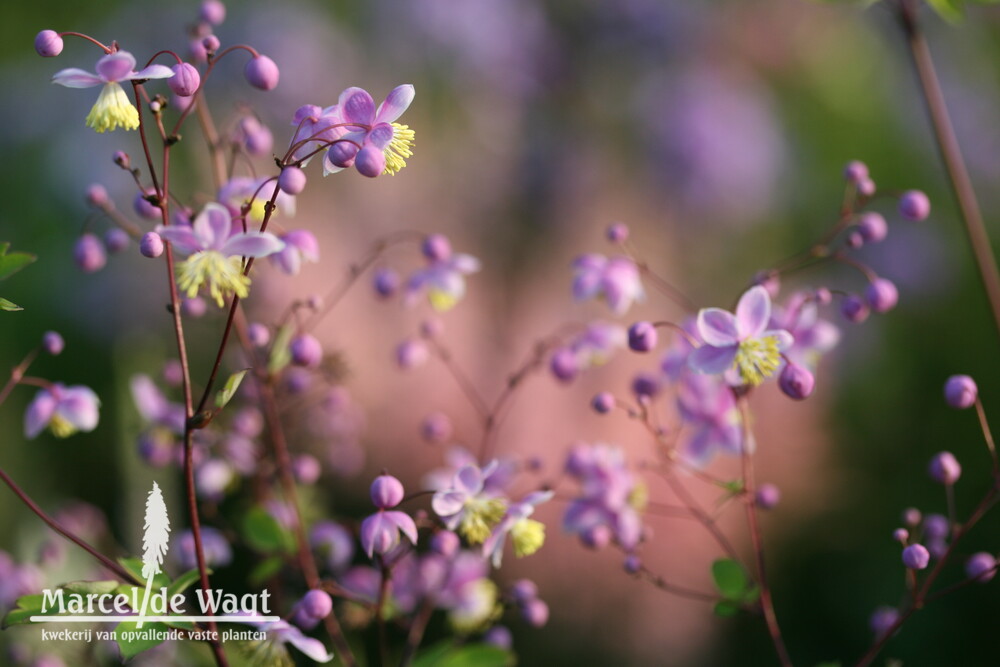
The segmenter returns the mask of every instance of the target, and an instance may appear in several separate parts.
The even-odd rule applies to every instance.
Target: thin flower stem
[[[780,661],[784,667],[790,667],[792,662],[784,642],[775,612],[771,593],[766,575],[765,558],[762,537],[758,522],[755,494],[755,484],[752,457],[749,451],[749,445],[752,440],[748,402],[746,396],[740,396],[738,400],[743,425],[742,464],[743,490],[747,521],[756,559],[757,578],[760,589],[760,601],[770,635]]]
[[[931,123],[938,149],[948,175],[950,184],[959,208],[965,231],[993,317],[996,328],[1000,333],[1000,274],[969,174],[964,162],[935,69],[928,44],[920,26],[918,15],[918,3],[914,0],[900,0],[898,17],[907,41],[914,68],[918,77],[922,95]]]
[[[668,470],[664,472],[662,476],[683,504],[708,531],[723,550],[732,559],[737,561],[741,560],[735,548],[710,515],[702,509],[694,498],[673,472]]]
[[[488,424],[492,417],[492,413],[486,402],[479,393],[474,384],[454,360],[449,350],[432,338],[429,338],[428,343],[461,390],[473,408],[484,422]]]
[[[409,630],[400,663],[400,667],[408,667],[412,662],[417,649],[422,641],[427,626],[433,614],[435,606],[435,598],[429,595],[424,601],[413,621]]]
[[[389,663],[389,650],[385,616],[386,606],[389,595],[389,587],[391,580],[391,572],[390,568],[386,566],[385,562],[380,557],[380,564],[381,578],[376,609],[376,617],[378,629],[380,666],[387,667]]]
[[[0,404],[3,404],[15,386],[19,384],[24,377],[24,374],[36,358],[39,352],[39,348],[36,348],[29,352],[21,362],[11,370],[10,378],[0,391]]]
[[[679,597],[713,603],[717,602],[719,599],[718,595],[703,592],[669,583],[664,577],[654,573],[643,566],[638,574],[661,590]]]
[[[993,473],[994,477],[1000,476],[1000,462],[998,459],[995,443],[982,403],[977,396],[975,404],[976,410],[983,436],[991,456],[993,467]]]

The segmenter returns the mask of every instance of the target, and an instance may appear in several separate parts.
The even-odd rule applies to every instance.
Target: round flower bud
[[[57,56],[62,52],[64,44],[62,37],[53,30],[46,29],[39,32],[36,36],[34,42],[34,46],[37,53],[43,57],[53,57]]]
[[[356,155],[354,165],[358,172],[367,177],[373,178],[378,176],[385,171],[386,163],[385,155],[381,149],[371,145],[366,145]]]
[[[638,352],[648,352],[656,347],[658,339],[657,331],[654,325],[649,322],[644,321],[640,321],[633,324],[628,331],[628,343],[631,350]]]
[[[448,238],[442,234],[431,234],[424,238],[421,246],[421,250],[426,259],[432,262],[437,262],[447,260],[452,255],[452,250],[450,242]]]
[[[451,531],[444,530],[434,533],[430,541],[430,549],[434,552],[449,558],[457,553],[461,545],[460,539],[457,534]]]
[[[888,225],[885,219],[881,214],[874,212],[866,212],[860,216],[858,223],[858,230],[866,243],[876,243],[885,239],[888,234]]]
[[[116,150],[113,154],[113,163],[124,169],[130,169],[130,158],[128,154],[120,150]]]
[[[220,47],[220,40],[215,34],[211,34],[206,36],[202,39],[201,44],[205,51],[206,55],[216,53]]]
[[[870,178],[864,178],[856,185],[858,193],[859,194],[864,197],[872,197],[876,191],[876,183]]]
[[[602,524],[598,524],[580,533],[580,538],[583,545],[591,549],[598,550],[603,548],[610,544],[612,537],[611,529],[606,525]]]
[[[322,619],[327,617],[332,611],[333,607],[333,603],[329,594],[322,590],[318,589],[313,589],[306,593],[299,604],[300,609],[308,615],[316,619]]]
[[[396,349],[396,361],[398,366],[404,370],[409,370],[423,365],[428,359],[430,355],[428,347],[422,340],[414,339],[410,339],[399,344]]]
[[[917,570],[925,569],[928,565],[930,560],[930,555],[927,549],[922,544],[912,544],[904,549],[902,553],[902,561],[906,568]]]
[[[106,188],[100,184],[93,184],[87,187],[85,198],[88,204],[97,208],[102,208],[110,204],[110,199]]]
[[[203,0],[200,7],[199,14],[200,20],[213,25],[219,25],[224,21],[226,14],[226,8],[223,2],[219,0]]]
[[[95,235],[88,233],[82,235],[76,242],[73,253],[75,261],[78,267],[85,272],[90,273],[96,272],[104,267],[106,263],[106,256],[103,244],[99,240]]]
[[[613,409],[616,404],[614,396],[608,392],[601,392],[593,397],[591,404],[593,409],[600,414],[607,414]]]
[[[918,190],[910,190],[903,193],[900,198],[898,206],[900,214],[905,218],[912,221],[921,221],[927,218],[930,212],[931,206],[930,202],[926,194]]]
[[[629,554],[624,561],[624,568],[627,574],[636,574],[640,572],[642,568],[642,563],[640,558],[634,554]]]
[[[813,298],[818,305],[826,305],[832,302],[832,294],[828,288],[821,287],[816,289],[813,295]]]
[[[908,508],[903,512],[902,516],[904,524],[912,528],[918,526],[922,519],[921,512],[915,508]]]
[[[643,373],[639,373],[633,379],[631,386],[632,391],[640,399],[650,399],[660,392],[661,386],[659,379],[651,374]]]
[[[255,347],[261,348],[267,345],[270,340],[270,332],[266,325],[254,322],[248,326],[247,332],[250,343]]]
[[[874,611],[869,620],[869,625],[872,631],[876,636],[880,637],[889,632],[899,619],[899,613],[897,609],[886,606],[881,606]]]
[[[853,231],[848,234],[846,243],[849,248],[856,249],[862,247],[864,243],[864,239],[862,235],[859,231]]]
[[[623,243],[629,238],[629,228],[624,222],[614,222],[606,229],[606,238],[613,243]]]
[[[161,218],[161,210],[158,206],[154,206],[147,198],[147,196],[155,196],[155,190],[151,189],[147,189],[144,191],[137,193],[133,201],[133,207],[138,216],[143,218],[153,220],[157,220]]]
[[[350,141],[344,140],[332,144],[327,151],[326,158],[333,166],[341,168],[347,168],[354,166],[356,157],[359,150],[358,146]]]
[[[262,55],[258,55],[247,62],[244,70],[244,74],[246,79],[250,85],[261,90],[268,91],[273,89],[277,86],[280,76],[280,72],[276,64],[269,57]]]
[[[853,323],[860,323],[865,321],[869,314],[869,308],[859,296],[851,294],[845,297],[841,304],[841,313],[847,320]]]
[[[579,371],[579,366],[577,357],[573,350],[567,347],[563,347],[555,351],[550,360],[550,370],[557,379],[563,382],[570,382],[576,377]]]
[[[978,396],[978,390],[975,382],[969,375],[955,375],[948,378],[944,387],[944,393],[947,405],[957,409],[965,409],[971,407],[976,403]]]
[[[453,430],[451,422],[447,415],[439,412],[435,412],[426,416],[422,422],[420,428],[422,437],[429,443],[441,443],[446,441],[452,436]]]
[[[405,493],[402,483],[396,478],[386,473],[375,478],[370,487],[370,496],[373,503],[378,509],[386,509],[394,507],[399,504],[403,500]]]
[[[187,298],[182,301],[181,308],[181,312],[186,316],[197,318],[203,317],[207,310],[207,304],[205,300],[200,297],[196,297],[192,298]]]
[[[304,368],[290,367],[287,370],[283,379],[283,386],[288,393],[294,395],[300,395],[306,392],[312,386],[313,382],[312,374]]]
[[[420,322],[420,335],[425,338],[430,339],[439,338],[444,331],[444,325],[441,319],[435,317],[431,317]]]
[[[815,382],[813,374],[809,370],[804,367],[789,361],[786,364],[779,377],[779,387],[784,394],[795,400],[802,400],[808,397],[813,391]]]
[[[931,460],[928,468],[928,472],[932,479],[942,484],[951,485],[955,483],[961,476],[961,466],[952,453],[947,451],[942,451],[935,455]]]
[[[376,271],[374,275],[373,284],[377,295],[382,298],[388,298],[395,294],[400,285],[400,279],[398,274],[390,269],[384,268]]]
[[[846,164],[843,173],[844,179],[848,182],[856,185],[869,176],[869,171],[867,166],[862,161],[854,160]]]
[[[182,62],[172,66],[173,76],[167,79],[167,83],[171,90],[177,95],[183,97],[188,97],[194,94],[198,90],[201,80],[198,70],[191,63]]]
[[[923,524],[925,536],[930,540],[941,540],[947,537],[950,531],[950,523],[948,519],[942,515],[938,514],[930,514],[925,517]]]
[[[311,485],[317,482],[322,472],[321,465],[318,459],[313,456],[307,454],[303,454],[296,457],[292,463],[292,470],[295,478],[301,485]]]
[[[909,531],[904,528],[898,528],[893,531],[893,540],[905,545],[909,539]]]
[[[149,108],[153,113],[157,113],[161,111],[162,107],[161,103],[157,100],[153,100],[153,101],[149,103]]]
[[[874,312],[883,313],[888,311],[895,307],[898,302],[898,291],[893,282],[883,278],[878,278],[867,286],[865,293],[865,297],[868,304]]]
[[[756,491],[755,500],[758,507],[765,510],[773,509],[780,502],[781,494],[780,489],[774,484],[766,483],[760,485]]]
[[[969,557],[965,564],[965,571],[968,578],[973,579],[981,583],[985,583],[991,580],[996,575],[997,559],[992,554],[985,552],[978,552]]]
[[[242,142],[248,154],[254,156],[264,156],[271,153],[273,146],[273,135],[268,127],[252,116],[247,116],[241,119],[239,126],[238,140]]]
[[[306,176],[303,170],[295,166],[284,167],[279,175],[278,184],[280,189],[287,194],[292,195],[296,195],[300,193],[304,190],[306,183]]]
[[[302,334],[293,338],[289,346],[293,364],[311,368],[315,368],[319,366],[323,357],[323,350],[319,341],[313,336],[309,334]]]
[[[535,598],[523,606],[521,611],[523,619],[530,625],[535,628],[541,628],[547,623],[549,616],[549,609],[547,604],[540,599]]]
[[[105,232],[103,240],[106,248],[109,253],[115,254],[121,252],[127,248],[130,240],[128,234],[122,228],[114,227]]]
[[[65,345],[62,337],[58,332],[52,331],[47,331],[42,338],[42,347],[47,354],[54,356],[59,355],[63,350]]]
[[[538,594],[538,589],[536,584],[530,579],[520,579],[512,584],[510,591],[511,597],[519,604],[523,605],[537,598]]]
[[[483,637],[483,642],[489,645],[508,651],[512,648],[513,640],[511,632],[507,627],[498,625],[487,631]]]

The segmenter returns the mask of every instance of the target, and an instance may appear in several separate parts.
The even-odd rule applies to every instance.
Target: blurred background
[[[948,410],[940,392],[946,376],[966,372],[976,377],[989,415],[997,414],[998,343],[934,146],[899,29],[889,8],[779,0],[695,2],[642,0],[564,2],[519,0],[296,2],[239,2],[216,31],[223,44],[249,43],[281,67],[281,85],[269,94],[250,89],[242,79],[243,56],[224,60],[207,90],[221,128],[243,103],[253,105],[283,151],[294,110],[303,104],[332,105],[347,86],[363,86],[379,101],[398,83],[414,83],[417,99],[402,121],[416,130],[416,153],[401,174],[369,181],[352,171],[323,178],[314,164],[294,222],[318,234],[324,257],[292,280],[273,272],[253,286],[250,309],[263,319],[294,299],[329,292],[377,238],[395,230],[441,231],[484,264],[462,303],[443,317],[446,344],[485,396],[494,397],[534,343],[566,323],[613,317],[601,303],[572,303],[570,261],[581,252],[611,253],[602,232],[611,221],[625,221],[648,263],[702,306],[731,304],[754,273],[811,244],[835,221],[843,192],[842,168],[851,158],[865,161],[882,192],[923,188],[934,202],[931,218],[923,223],[900,222],[892,198],[873,204],[891,220],[889,240],[862,252],[869,264],[899,285],[900,306],[859,326],[843,323],[842,345],[821,365],[815,397],[795,405],[768,386],[758,399],[759,479],[780,485],[784,501],[763,520],[777,612],[796,665],[857,658],[872,641],[867,619],[875,607],[902,601],[904,573],[891,535],[905,507],[943,513],[944,493],[926,474],[927,461],[943,448],[954,452],[965,468],[956,496],[963,517],[989,486],[989,460],[973,414]],[[26,310],[0,315],[0,370],[13,367],[51,329],[68,341],[61,357],[38,359],[30,374],[93,387],[104,401],[98,430],[66,440],[22,438],[21,419],[34,390],[19,388],[0,409],[0,464],[42,505],[55,511],[82,499],[106,515],[109,548],[138,552],[141,501],[153,478],[164,487],[174,516],[181,517],[179,474],[145,469],[134,449],[140,421],[129,398],[128,378],[140,370],[155,375],[172,350],[162,266],[129,249],[96,274],[81,274],[71,259],[80,232],[107,228],[83,200],[88,185],[101,182],[129,216],[135,187],[110,160],[115,149],[140,155],[135,134],[96,134],[82,124],[96,93],[50,86],[53,72],[71,66],[91,69],[98,51],[70,38],[59,59],[37,58],[30,41],[41,28],[85,32],[134,52],[141,63],[161,47],[184,53],[198,3],[106,2],[101,5],[48,1],[8,7],[0,29],[0,74],[7,102],[0,107],[0,240],[39,256],[39,261],[0,285],[0,293]],[[761,618],[714,619],[706,604],[675,599],[623,574],[618,552],[587,552],[557,528],[562,507],[556,502],[540,511],[550,540],[536,557],[504,564],[503,578],[535,577],[552,613],[544,631],[511,622],[520,664],[769,665],[776,662]],[[328,466],[314,496],[319,512],[365,512],[370,477],[386,467],[414,490],[445,452],[419,440],[419,421],[433,410],[452,418],[458,443],[479,438],[474,414],[439,363],[405,374],[394,367],[393,347],[416,331],[425,313],[375,301],[366,277],[321,326],[321,337],[348,368],[345,383],[365,417],[357,471]],[[926,16],[931,46],[991,233],[1000,201],[998,148],[1000,12],[976,7],[960,27]],[[626,396],[633,373],[654,362],[624,355],[566,388],[543,373],[524,389],[498,438],[501,454],[540,457],[546,471],[558,471],[568,445],[576,440],[617,442],[638,458],[649,452],[648,438],[637,425],[591,414],[587,402],[601,388]],[[992,633],[1000,619],[993,586],[969,587],[916,615],[883,655],[911,664],[996,664]],[[705,589],[714,546],[694,527],[650,516],[654,537],[645,561],[671,578]],[[40,523],[5,489],[0,489],[0,547],[20,562],[34,562],[47,537]],[[194,126],[178,154],[175,188],[187,198],[208,189]],[[825,267],[790,277],[784,285],[864,289],[859,274]],[[189,328],[195,358],[204,370],[223,320],[211,312]],[[620,320],[681,319],[683,313],[649,287],[649,299]],[[962,543],[962,553],[999,550],[993,516]],[[46,585],[63,582],[90,565],[74,553]],[[748,549],[738,515],[727,528]],[[407,267],[415,255],[403,252],[384,261]],[[0,633],[0,646],[9,646],[25,628]],[[652,499],[670,496],[651,483]]]

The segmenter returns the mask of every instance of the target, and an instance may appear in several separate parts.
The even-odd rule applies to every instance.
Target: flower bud
[[[167,83],[170,89],[177,95],[181,97],[188,97],[194,94],[198,90],[201,81],[200,74],[196,68],[189,63],[184,62],[172,65],[173,76],[167,79]]]
[[[947,405],[957,409],[965,409],[971,407],[976,403],[978,396],[978,389],[974,380],[969,375],[955,375],[948,378],[944,387],[944,393]]]
[[[417,339],[410,339],[404,341],[397,346],[396,351],[396,360],[399,367],[404,370],[409,370],[423,365],[428,359],[430,355],[429,349],[424,341]]]
[[[873,633],[878,637],[883,636],[890,631],[899,619],[899,613],[897,609],[883,605],[875,610],[869,620],[869,625]]]
[[[905,545],[909,539],[909,531],[904,528],[898,528],[893,531],[893,540]]]
[[[220,40],[215,34],[210,34],[201,39],[201,44],[205,51],[206,57],[219,51],[220,45]]]
[[[576,377],[579,371],[579,366],[576,354],[570,348],[564,347],[555,351],[550,360],[550,370],[557,379],[563,382],[570,382]]]
[[[642,568],[642,563],[640,558],[634,554],[629,554],[624,561],[624,570],[629,574],[636,574],[640,572]]]
[[[255,347],[261,348],[267,345],[270,340],[270,332],[266,325],[254,322],[248,326],[247,332],[250,343]]]
[[[824,287],[821,287],[816,289],[813,295],[813,298],[818,305],[825,305],[831,303],[832,299],[832,294],[828,288]]]
[[[400,279],[398,274],[391,269],[384,268],[376,271],[374,275],[373,284],[377,295],[382,298],[388,298],[395,294],[400,285]]]
[[[247,116],[240,120],[238,138],[243,144],[248,154],[259,157],[267,155],[271,153],[273,146],[273,136],[269,128],[253,116]]]
[[[859,231],[853,231],[848,234],[846,242],[848,247],[855,249],[862,247],[864,244],[864,238]]]
[[[841,305],[841,313],[847,320],[853,323],[860,323],[865,321],[869,314],[869,308],[859,296],[851,294],[843,298]]]
[[[780,502],[781,494],[780,489],[774,484],[766,483],[760,485],[756,491],[755,500],[758,507],[765,510],[773,509]]]
[[[85,198],[88,204],[96,208],[102,208],[110,204],[110,199],[106,188],[100,184],[93,184],[87,187]]]
[[[421,434],[425,441],[432,443],[443,443],[451,437],[453,430],[450,419],[443,413],[438,412],[427,415],[421,423]]]
[[[491,628],[487,631],[483,637],[483,642],[489,645],[496,647],[505,651],[510,651],[513,645],[513,639],[511,631],[507,627],[498,625]]]
[[[929,199],[926,194],[918,190],[910,190],[903,193],[900,198],[898,206],[900,214],[905,218],[912,221],[921,221],[925,219],[929,216],[931,205]]]
[[[292,462],[292,470],[295,478],[300,484],[308,486],[316,483],[321,475],[322,471],[320,462],[313,456],[307,454],[303,454],[296,457]]]
[[[226,14],[226,8],[223,2],[219,0],[203,0],[200,7],[199,14],[199,19],[212,25],[219,25],[224,21]]]
[[[991,580],[996,575],[997,559],[992,554],[985,552],[978,552],[969,557],[965,564],[965,571],[968,578],[973,579],[981,583],[985,583]]]
[[[649,322],[641,321],[633,324],[628,331],[628,344],[630,349],[637,352],[649,352],[657,346],[658,337],[655,326]]]
[[[185,298],[181,304],[181,312],[186,316],[194,318],[200,318],[207,312],[207,304],[205,300],[200,297],[195,297],[193,298]]]
[[[846,164],[843,172],[844,180],[855,185],[868,178],[869,174],[868,168],[862,161],[854,160]]]
[[[866,243],[876,243],[885,239],[888,234],[888,225],[885,219],[881,214],[874,212],[866,212],[860,216],[858,224],[858,230]]]
[[[34,46],[37,53],[43,57],[53,57],[57,56],[62,52],[64,44],[62,37],[53,30],[46,29],[39,32],[36,36],[34,42]]]
[[[537,598],[538,594],[538,588],[534,581],[527,579],[520,579],[512,584],[510,591],[512,597],[518,604],[523,605]]]
[[[325,618],[332,612],[333,606],[332,600],[329,594],[322,590],[318,589],[312,589],[303,597],[299,604],[299,608],[305,613],[315,619],[321,619]]]
[[[629,228],[624,222],[614,222],[606,229],[606,239],[612,243],[623,243],[629,238]]]
[[[789,361],[786,364],[779,377],[779,387],[784,394],[796,400],[802,400],[808,397],[813,391],[815,382],[813,374],[809,370],[804,367]]]
[[[882,278],[878,278],[867,286],[865,296],[866,300],[873,311],[879,313],[883,313],[888,311],[895,307],[898,302],[898,291],[895,285],[889,280]]]
[[[524,620],[530,625],[535,628],[541,628],[547,623],[549,616],[549,609],[547,603],[537,598],[530,601],[522,607],[521,613]]]
[[[932,479],[942,484],[951,485],[955,483],[961,476],[961,466],[952,453],[947,451],[942,451],[935,455],[931,460],[928,468],[928,472]]]
[[[62,337],[58,332],[52,331],[47,331],[42,338],[42,347],[47,354],[54,356],[60,355],[64,348],[64,341]]]
[[[658,394],[661,388],[660,380],[656,376],[646,373],[639,373],[633,379],[631,386],[632,391],[640,400],[645,399],[651,399]]]
[[[304,190],[306,183],[306,176],[303,170],[294,166],[284,167],[279,175],[278,184],[280,189],[287,194],[292,195],[296,195],[300,193]]]
[[[386,509],[394,507],[399,504],[403,500],[405,493],[402,483],[396,478],[386,473],[375,478],[370,487],[370,496],[373,503],[378,509]]]
[[[142,255],[148,258],[158,258],[164,251],[164,243],[160,235],[155,232],[148,232],[141,237],[139,248]]]
[[[103,244],[98,239],[95,235],[88,233],[82,235],[76,242],[73,253],[75,262],[80,269],[87,273],[92,273],[98,271],[104,267],[106,263],[106,256]]]
[[[354,166],[356,157],[359,150],[358,146],[350,141],[346,140],[341,140],[332,144],[327,151],[326,158],[333,166],[341,168],[347,168]]]
[[[913,507],[905,509],[902,516],[904,524],[912,528],[918,526],[922,519],[921,511]]]
[[[113,163],[124,169],[130,169],[130,158],[128,154],[120,150],[116,150],[113,154]]]
[[[431,234],[424,238],[421,246],[421,250],[425,258],[432,262],[437,262],[447,260],[452,255],[452,250],[450,242],[448,238],[442,234]]]
[[[293,364],[311,368],[315,368],[319,366],[323,357],[323,351],[322,346],[318,340],[313,336],[309,334],[302,334],[293,338],[289,346]]]
[[[105,232],[103,240],[105,247],[109,253],[115,254],[123,251],[128,245],[130,240],[128,234],[122,228],[114,227]]]
[[[870,178],[865,178],[856,184],[857,190],[859,195],[866,198],[871,197],[876,193],[876,183]]]
[[[151,189],[147,189],[137,193],[133,201],[133,207],[138,216],[143,218],[153,220],[157,220],[161,218],[161,209],[157,206],[153,205],[147,198],[149,196],[155,196],[155,190]]]
[[[922,544],[912,544],[904,549],[902,553],[902,560],[905,567],[915,570],[920,570],[924,569],[928,566],[930,559],[930,555],[927,549]]]
[[[261,90],[268,91],[273,89],[277,86],[280,76],[280,72],[276,64],[269,57],[262,55],[258,55],[247,62],[244,71],[245,77],[250,85]]]
[[[942,515],[938,514],[930,514],[925,517],[923,524],[924,534],[928,540],[942,540],[947,537],[950,531],[950,521]]]
[[[602,524],[598,524],[587,529],[580,533],[580,539],[584,546],[595,550],[599,550],[610,544],[612,537],[611,529],[606,525]]]
[[[616,404],[614,396],[608,392],[599,392],[592,400],[591,406],[598,414],[607,414],[613,409]]]
[[[385,171],[386,163],[385,155],[381,149],[371,145],[366,145],[356,155],[354,165],[358,172],[367,177],[373,178],[378,176]]]
[[[461,546],[460,539],[457,534],[451,531],[442,530],[433,534],[430,543],[430,550],[443,556],[449,558],[456,554]]]

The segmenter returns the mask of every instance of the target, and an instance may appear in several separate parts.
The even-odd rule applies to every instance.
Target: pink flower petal
[[[160,79],[170,78],[175,75],[174,71],[169,67],[163,65],[155,64],[147,67],[126,78],[133,80]]]
[[[201,245],[202,249],[208,249],[219,250],[228,241],[232,226],[232,219],[229,210],[220,204],[210,201],[195,218],[193,224],[193,231]]]
[[[96,66],[97,73],[104,82],[115,82],[127,79],[133,74],[136,63],[134,56],[130,53],[125,51],[118,51],[118,52],[106,55],[99,59]]]
[[[737,306],[736,313],[740,339],[755,337],[765,329],[769,322],[771,311],[771,303],[769,294],[763,286],[758,285],[750,289],[742,295]]]
[[[385,123],[391,123],[398,119],[407,109],[411,104],[415,94],[415,90],[413,86],[409,84],[404,84],[397,87],[391,91],[384,101],[378,108],[375,115],[376,122]]]
[[[105,84],[104,81],[96,75],[77,68],[69,68],[57,72],[52,78],[52,82],[70,88],[87,88]]]
[[[338,103],[341,113],[345,121],[362,125],[369,126],[373,123],[375,112],[374,101],[369,93],[361,88],[351,87],[341,93]]]
[[[203,249],[201,243],[194,233],[190,225],[173,225],[166,227],[159,225],[154,230],[161,238],[174,244],[177,249],[187,254],[197,252]]]
[[[38,392],[26,410],[24,417],[24,427],[25,437],[29,439],[33,439],[47,426],[55,412],[57,401],[53,395],[47,390],[43,390]]]
[[[406,513],[399,511],[384,511],[386,521],[393,525],[409,539],[411,543],[416,544],[418,537],[417,528],[413,519]]]
[[[90,388],[83,386],[74,386],[64,390],[55,411],[61,417],[74,426],[78,430],[86,432],[92,431],[97,426],[99,419],[99,408],[100,402],[97,396]]]
[[[709,374],[719,374],[724,372],[733,365],[738,347],[734,345],[721,347],[716,347],[709,345],[703,345],[692,352],[687,359],[691,369],[697,372]]]
[[[696,325],[699,334],[708,346],[723,347],[737,344],[740,339],[739,325],[736,318],[730,312],[717,308],[708,308],[699,311]]]
[[[231,256],[254,257],[263,257],[282,250],[285,245],[283,241],[268,232],[249,232],[236,234],[228,239],[220,250],[224,255]]]

